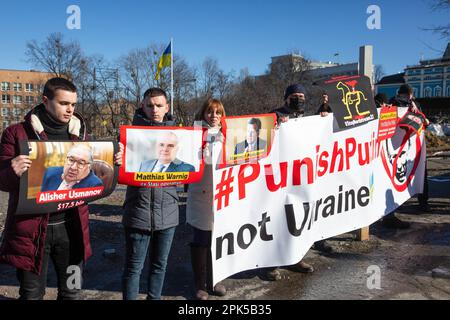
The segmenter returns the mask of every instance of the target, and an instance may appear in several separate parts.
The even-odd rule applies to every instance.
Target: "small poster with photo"
[[[203,144],[202,139],[203,131],[201,128],[185,127],[158,127],[136,126],[121,126],[121,142],[125,145],[124,156],[125,160],[119,172],[119,183],[134,186],[151,188],[152,187],[163,187],[194,183],[201,180],[203,172],[203,154],[202,150]]]
[[[69,209],[110,195],[116,186],[118,174],[118,168],[113,164],[114,155],[118,150],[118,142],[108,141],[95,142],[79,141],[22,141],[20,145],[21,154],[30,156],[32,163],[29,169],[22,176],[20,180],[20,189],[18,206],[16,215],[51,213]]]
[[[261,115],[251,115],[231,117],[224,117],[221,121],[226,143],[224,145],[224,149],[222,153],[223,157],[221,167],[233,165],[248,163],[257,161],[267,157],[271,150],[272,141],[274,136],[274,130],[276,122],[276,114],[263,114]]]

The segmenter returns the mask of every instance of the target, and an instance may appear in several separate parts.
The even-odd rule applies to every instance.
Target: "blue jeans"
[[[150,232],[129,228],[125,228],[126,249],[126,255],[124,271],[122,280],[123,288],[123,300],[136,300],[139,290],[140,277],[147,255],[149,256],[149,267],[147,299],[158,300],[160,299],[166,271],[167,262],[173,239],[176,227],[172,227],[164,230]]]

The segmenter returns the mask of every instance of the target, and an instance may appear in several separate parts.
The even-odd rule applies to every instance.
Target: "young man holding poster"
[[[136,300],[139,290],[140,277],[146,258],[150,253],[147,295],[147,299],[160,299],[165,276],[167,261],[171,247],[176,227],[179,223],[178,197],[176,187],[154,188],[147,188],[128,186],[124,206],[123,224],[125,229],[126,253],[124,271],[122,279],[124,300]],[[136,110],[132,124],[138,126],[174,126],[175,122],[169,114],[169,105],[165,91],[159,88],[151,88],[145,92],[142,107]]]
[[[76,88],[72,82],[62,78],[52,78],[45,84],[42,98],[43,103],[32,109],[25,117],[25,121],[11,126],[3,132],[0,145],[0,190],[9,192],[9,202],[4,234],[4,238],[0,247],[0,262],[7,263],[17,268],[17,274],[20,284],[19,299],[36,300],[44,299],[47,280],[48,263],[51,258],[56,271],[58,282],[58,299],[77,299],[80,290],[82,265],[92,254],[89,238],[89,214],[87,204],[77,207],[57,212],[38,215],[15,215],[19,194],[19,186],[20,178],[31,166],[30,156],[19,155],[19,141],[26,140],[87,140],[85,123],[81,116],[74,111],[77,99]],[[122,151],[116,154],[116,164],[121,164]]]

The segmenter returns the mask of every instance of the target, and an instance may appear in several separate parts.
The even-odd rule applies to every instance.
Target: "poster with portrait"
[[[149,188],[158,187],[177,186],[175,185],[194,183],[200,181],[203,173],[203,154],[202,149],[203,145],[202,138],[203,132],[202,128],[184,127],[157,127],[135,126],[121,126],[120,134],[121,140],[125,147],[124,154],[124,163],[121,167],[119,173],[119,183],[134,186],[145,187]]]
[[[338,126],[335,131],[339,131],[362,125],[370,121],[378,119],[378,114],[372,92],[370,80],[367,76],[359,75],[354,76],[345,76],[335,77],[316,83],[325,90],[329,98],[329,104],[333,111],[333,115],[337,122]]]
[[[90,142],[84,141],[80,142],[70,141],[22,141],[20,145],[21,154],[30,156],[32,163],[29,169],[22,176],[20,180],[20,189],[19,200],[16,215],[51,213],[69,209],[110,195],[116,186],[118,174],[118,168],[113,164],[114,155],[118,150],[118,143],[112,141]]]
[[[276,121],[276,114],[261,114],[259,115],[251,115],[231,117],[225,117],[221,120],[222,124],[222,130],[225,136],[225,142],[222,153],[223,157],[221,167],[246,163],[255,162],[264,158],[270,153]]]

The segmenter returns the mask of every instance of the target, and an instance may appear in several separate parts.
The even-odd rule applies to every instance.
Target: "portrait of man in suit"
[[[179,149],[179,141],[177,135],[172,132],[168,131],[163,133],[162,133],[157,137],[156,146],[156,158],[148,160],[143,161],[140,166],[139,172],[195,172],[195,167],[188,163],[184,162],[177,158],[177,153]]]
[[[45,171],[43,181],[41,187],[41,192],[56,190],[66,190],[102,186],[102,180],[96,176],[94,172],[90,169],[93,162],[93,156],[91,148],[88,145],[77,144],[72,147],[69,150],[63,167],[50,167]]]
[[[261,128],[261,120],[257,118],[250,118],[247,123],[247,131],[245,140],[236,144],[234,152],[234,155],[243,155],[247,154],[251,157],[256,156],[261,156],[266,150],[267,144],[265,140],[259,137]]]

